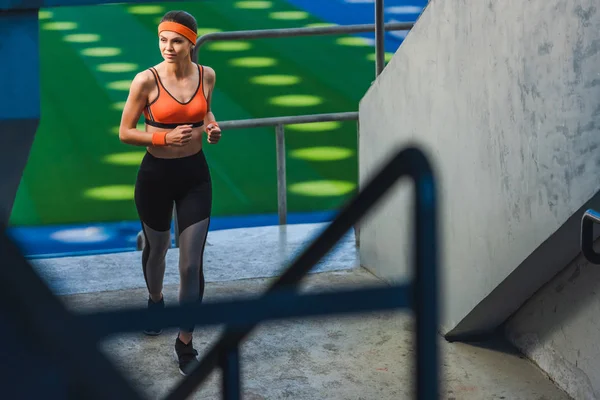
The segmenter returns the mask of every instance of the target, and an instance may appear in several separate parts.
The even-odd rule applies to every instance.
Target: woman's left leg
[[[179,298],[180,304],[188,304],[202,301],[204,294],[204,273],[203,266],[205,245],[209,228],[212,203],[212,187],[207,165],[201,152],[200,162],[194,165],[195,169],[201,167],[201,170],[191,172],[193,183],[185,193],[175,201],[176,205],[179,236],[179,260],[180,282]],[[175,344],[175,349],[179,360],[180,372],[184,375],[188,374],[196,361],[197,351],[193,348],[192,335],[194,328],[194,323],[183,323]]]
[[[179,300],[180,304],[201,302],[204,296],[205,281],[204,276],[204,252],[210,221],[210,216],[206,216],[191,224],[180,231],[179,244],[180,249],[179,262],[180,281],[179,296]],[[181,328],[181,335],[183,339],[191,338],[194,328],[193,324],[183,324]],[[194,205],[189,205],[190,209],[204,208],[194,201]],[[182,221],[178,210],[178,224]],[[188,205],[183,205],[185,211]]]

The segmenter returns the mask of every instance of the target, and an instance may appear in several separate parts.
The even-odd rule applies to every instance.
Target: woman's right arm
[[[124,107],[119,130],[119,139],[124,143],[137,146],[151,146],[153,134],[141,131],[136,128],[140,117],[146,104],[150,93],[153,87],[154,80],[150,72],[146,70],[136,75],[131,84],[129,94]]]

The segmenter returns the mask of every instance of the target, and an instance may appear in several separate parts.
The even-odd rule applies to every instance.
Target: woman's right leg
[[[167,251],[171,245],[171,237],[170,228],[172,216],[173,198],[169,185],[168,179],[165,179],[168,173],[163,168],[161,160],[155,158],[147,153],[138,172],[135,189],[135,203],[141,223],[145,240],[145,244],[142,254],[142,264],[143,274],[149,294],[148,307],[151,311],[164,308],[164,300],[162,296],[163,282],[166,264],[165,259]],[[163,330],[158,326],[149,326],[144,332],[149,335],[159,335]]]
[[[142,228],[146,244],[142,252],[142,265],[144,277],[149,294],[149,298],[155,303],[161,302],[162,298],[163,281],[166,265],[165,259],[167,251],[170,246],[170,230],[164,231],[158,231],[151,228],[142,220]]]

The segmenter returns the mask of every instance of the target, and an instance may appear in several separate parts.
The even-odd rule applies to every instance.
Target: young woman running
[[[136,75],[131,84],[130,92],[123,111],[119,134],[120,140],[127,144],[147,147],[147,151],[140,165],[135,186],[135,201],[145,240],[145,246],[142,253],[142,268],[149,294],[148,307],[151,312],[165,307],[162,292],[166,253],[171,244],[170,231],[173,202],[176,206],[180,243],[179,271],[180,275],[179,304],[202,301],[204,289],[203,256],[210,219],[212,203],[211,177],[202,147],[203,131],[207,132],[207,143],[214,144],[220,140],[221,132],[210,107],[212,94],[215,84],[215,73],[212,68],[195,64],[191,55],[196,44],[197,24],[193,16],[183,11],[169,11],[162,19],[158,27],[159,48],[164,61]],[[181,326],[174,344],[181,374],[187,375],[197,361],[197,353],[192,344],[193,326]],[[136,127],[142,112],[145,118],[145,131],[139,131]],[[162,330],[153,326],[143,331],[149,335],[158,335]]]

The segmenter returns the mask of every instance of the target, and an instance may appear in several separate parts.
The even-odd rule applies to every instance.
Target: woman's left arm
[[[221,131],[219,126],[213,113],[211,107],[211,103],[213,91],[216,81],[216,74],[214,70],[210,67],[204,66],[204,82],[208,90],[207,101],[207,111],[206,115],[204,119],[204,126],[206,127],[206,131],[208,135],[208,143],[212,144],[216,144],[220,139],[221,135]]]

